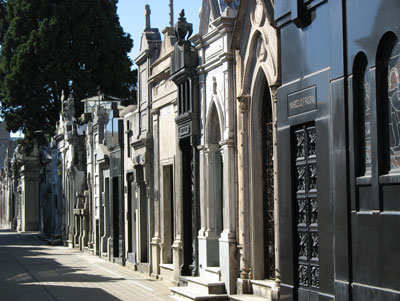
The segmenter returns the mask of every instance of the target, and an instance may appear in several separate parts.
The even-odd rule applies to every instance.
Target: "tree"
[[[98,86],[104,93],[127,99],[134,84],[135,78],[131,70],[132,63],[127,54],[131,50],[133,43],[129,35],[124,33],[120,25],[117,13],[117,0],[0,0],[0,14],[6,14],[0,25],[0,95],[1,107],[0,112],[7,124],[7,128],[13,131],[22,130],[25,135],[29,137],[37,130],[41,130],[50,135],[54,133],[55,126],[61,106],[61,97],[63,89],[67,97],[72,92],[75,98],[76,116],[81,115],[83,108],[80,100],[97,93]]]
[[[0,0],[0,46],[2,43],[5,31],[6,25],[5,27],[6,21],[6,4],[5,0]]]

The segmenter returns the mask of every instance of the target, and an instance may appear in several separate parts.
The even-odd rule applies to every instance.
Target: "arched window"
[[[383,160],[382,168],[380,168],[380,174],[389,172],[391,173],[400,172],[400,90],[400,79],[399,75],[400,69],[400,47],[398,39],[392,32],[388,32],[382,38],[378,47],[376,67],[377,67],[377,82],[378,121],[379,145],[380,158]]]
[[[400,79],[399,75],[400,71],[400,44],[397,40],[396,43],[392,51],[389,59],[387,72],[388,80],[388,117],[389,137],[390,159],[390,170],[396,172],[400,172]]]
[[[357,55],[354,61],[353,70],[353,88],[354,110],[354,128],[355,150],[355,162],[356,176],[362,176],[371,174],[371,112],[370,89],[369,74],[367,68],[368,61],[364,53],[360,52]]]

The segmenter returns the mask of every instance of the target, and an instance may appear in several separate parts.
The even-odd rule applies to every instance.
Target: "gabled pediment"
[[[236,19],[235,23],[233,41],[231,46],[235,49],[239,49],[241,44],[243,46],[243,37],[248,37],[253,27],[257,27],[272,26],[270,25],[273,21],[273,7],[272,0],[256,0],[254,1],[240,1]]]
[[[200,16],[199,35],[205,35],[213,29],[211,25],[213,21],[221,16],[226,15],[230,15],[230,11],[238,9],[239,4],[239,0],[203,0],[202,5],[200,12]]]
[[[153,42],[157,42],[161,41],[161,36],[158,29],[156,28],[152,28],[150,29],[144,30],[142,34],[140,48],[140,52],[142,52],[151,48],[150,44]]]

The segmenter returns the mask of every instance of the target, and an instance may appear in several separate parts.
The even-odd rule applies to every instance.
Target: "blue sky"
[[[151,14],[151,27],[158,28],[161,34],[162,29],[169,25],[169,0],[119,0],[118,5],[118,14],[120,19],[120,23],[126,33],[130,33],[134,41],[134,46],[130,54],[132,61],[136,58],[139,52],[141,34],[145,26],[144,8],[146,4],[150,4]],[[193,24],[193,34],[198,33],[199,21],[198,13],[201,6],[202,0],[174,0],[174,25],[178,19],[180,10],[185,8],[185,14],[187,21]]]

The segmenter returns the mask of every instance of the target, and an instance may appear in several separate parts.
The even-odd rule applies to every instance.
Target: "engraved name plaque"
[[[179,130],[179,136],[183,136],[189,134],[190,132],[190,125],[185,125],[180,127],[179,126],[178,132]]]
[[[313,86],[302,90],[288,95],[287,103],[288,109],[288,116],[292,116],[303,113],[313,110],[317,108],[316,89],[317,87]]]

